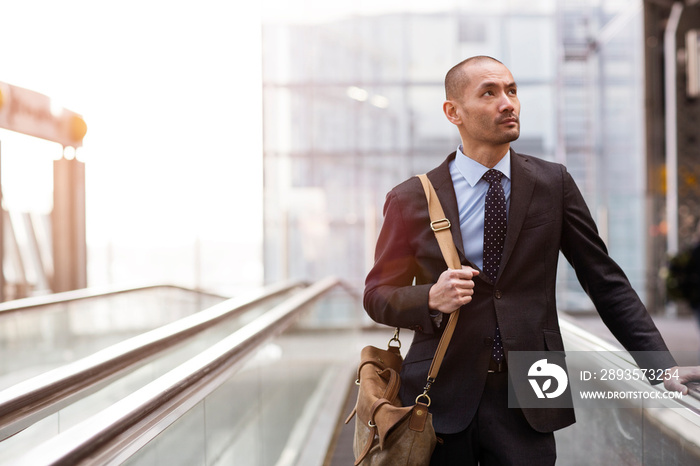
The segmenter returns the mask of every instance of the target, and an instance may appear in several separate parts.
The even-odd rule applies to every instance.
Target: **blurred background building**
[[[660,281],[654,281],[654,272],[667,263],[669,257],[688,249],[700,241],[700,141],[697,136],[700,125],[700,60],[698,36],[700,32],[700,3],[696,0],[681,2],[646,0],[644,4],[644,26],[645,82],[646,154],[647,176],[647,222],[649,243],[647,265],[650,274],[649,287],[653,307],[663,306],[665,294]]]
[[[54,291],[52,263],[44,259],[67,249],[50,245],[53,225],[46,220],[54,208],[51,160],[76,158],[78,167],[94,153],[86,168],[85,225],[62,234],[67,238],[80,236],[78,281],[66,287],[133,281],[164,281],[230,291],[289,278],[314,279],[331,274],[342,277],[359,290],[372,260],[386,192],[402,180],[436,166],[459,144],[458,134],[442,113],[444,72],[470,55],[487,54],[504,61],[518,81],[522,103],[522,131],[515,150],[565,164],[580,186],[609,249],[652,310],[661,311],[666,303],[660,272],[671,255],[697,241],[700,206],[698,156],[698,1],[622,0],[512,1],[360,2],[262,1],[262,21],[261,50],[226,32],[231,29],[220,14],[221,2],[210,0],[190,18],[188,9],[177,9],[161,27],[178,50],[189,41],[174,34],[188,19],[210,25],[187,57],[200,56],[195,50],[211,50],[199,63],[190,58],[190,77],[176,80],[182,62],[163,49],[163,79],[135,83],[144,93],[111,91],[126,81],[126,68],[111,82],[98,66],[87,67],[73,81],[93,83],[92,94],[69,104],[93,120],[84,151],[64,156],[58,145],[21,151],[7,130],[2,135],[4,205],[7,212],[4,267],[8,280],[7,297]],[[591,307],[566,262],[561,263],[558,295],[563,309],[578,310]],[[214,44],[233,44],[263,61],[225,60]],[[108,65],[120,46],[103,40],[95,42],[92,57]],[[137,21],[131,53],[135,53],[150,29]],[[179,101],[172,97],[180,88],[198,89],[197,98]],[[17,75],[22,53],[5,72],[9,79]],[[188,101],[187,114],[201,118],[176,118],[180,103]],[[144,59],[134,64],[154,74],[157,68]],[[91,9],[88,24],[107,27]],[[256,89],[262,65],[262,112]],[[48,68],[39,68],[25,80],[47,75]],[[46,160],[31,161],[34,152],[47,152]],[[245,78],[250,86],[220,85]],[[262,119],[262,152],[256,139]],[[48,32],[54,25],[48,22],[40,24]],[[199,84],[216,79],[216,87]],[[101,95],[102,105],[88,96]],[[9,112],[8,98],[0,111]]]
[[[414,12],[410,8],[368,15],[356,14],[322,20],[273,20],[263,23],[265,247],[265,277],[269,283],[287,277],[317,277],[335,273],[361,288],[373,255],[374,244],[382,218],[383,195],[402,180],[436,166],[459,145],[458,133],[442,114],[444,73],[464,58],[479,54],[494,56],[508,65],[518,83],[522,109],[521,137],[512,145],[517,151],[566,164],[581,189],[611,253],[628,274],[633,285],[645,299],[658,281],[658,269],[664,260],[649,242],[645,123],[644,6],[642,1],[533,1],[455,2],[440,11]],[[563,310],[588,309],[590,305],[570,268],[561,266],[558,294]]]
[[[75,464],[81,461],[137,464],[350,464],[353,427],[340,425],[352,409],[358,349],[367,344],[383,345],[389,336],[385,327],[368,325],[358,294],[372,261],[386,192],[402,180],[436,166],[459,145],[458,133],[442,114],[443,78],[448,69],[468,56],[485,53],[501,60],[514,72],[522,105],[522,131],[515,150],[565,164],[580,186],[606,243],[654,314],[654,320],[680,365],[698,364],[698,326],[682,307],[668,306],[662,273],[669,256],[688,248],[700,237],[699,55],[700,1],[640,0],[402,0],[262,0],[260,5],[218,0],[191,2],[125,0],[114,6],[88,0],[17,0],[2,3],[0,78],[0,253],[0,324],[0,464]],[[660,409],[579,409],[577,424],[556,434],[561,464],[700,464],[700,388],[678,401],[670,400]],[[597,316],[584,313],[592,307],[564,260],[557,287],[565,348],[629,369],[634,367]],[[664,389],[634,380],[627,388],[647,392]],[[55,123],[70,134],[44,132]],[[597,381],[602,389],[620,388]]]

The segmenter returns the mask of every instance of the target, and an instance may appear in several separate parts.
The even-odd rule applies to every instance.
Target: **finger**
[[[691,381],[700,381],[700,366],[689,366],[688,369],[686,376],[686,381],[690,382]]]
[[[668,378],[675,382],[684,383],[700,380],[700,366],[675,366],[672,368],[667,370],[669,375]]]
[[[468,288],[466,289],[462,289],[461,292],[461,297],[463,298],[467,298],[470,302],[474,293],[474,289],[472,288]]]
[[[685,395],[688,393],[688,387],[685,385],[679,382],[673,382],[671,390],[674,391],[679,392]]]
[[[667,379],[664,384],[665,388],[670,391],[674,391],[682,393],[683,395],[687,395],[688,391],[688,387],[679,382],[675,380],[671,379]]]
[[[456,292],[460,294],[466,291],[474,288],[473,286],[469,286],[465,281],[455,281],[453,284],[453,288]]]
[[[471,279],[479,274],[479,271],[467,266],[463,266],[462,269],[453,269],[454,273],[453,276],[463,279],[471,280]]]
[[[461,292],[467,291],[468,290],[473,291],[475,287],[475,285],[474,281],[470,280],[462,280],[455,282],[455,288]]]
[[[462,279],[464,275],[462,271],[463,270],[453,269],[447,269],[441,274],[440,278],[443,278],[447,280],[458,280]]]
[[[474,277],[480,274],[479,270],[468,267],[468,268],[471,272],[473,277]]]

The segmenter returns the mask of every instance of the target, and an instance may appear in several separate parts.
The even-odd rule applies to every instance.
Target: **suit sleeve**
[[[416,207],[401,199],[396,192],[392,191],[387,196],[384,208],[384,220],[377,243],[375,254],[375,262],[366,279],[363,304],[370,317],[377,322],[391,326],[407,328],[425,333],[433,333],[435,329],[434,323],[430,316],[428,297],[432,283],[414,284],[415,278],[421,275],[416,259],[415,247],[412,240],[416,234],[415,229],[406,220],[406,211]]]
[[[650,369],[664,369],[676,365],[651,317],[620,267],[609,255],[582,196],[570,174],[562,167],[563,181],[563,219],[561,245],[561,251],[575,270],[577,277],[583,288],[590,297],[605,324],[626,350],[630,351],[640,367]]]

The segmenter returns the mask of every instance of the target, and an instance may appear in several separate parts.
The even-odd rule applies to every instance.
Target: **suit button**
[[[501,299],[502,295],[502,292],[499,290],[495,290],[494,293],[494,297],[497,299]]]
[[[485,346],[489,346],[489,347],[493,345],[493,338],[491,337],[487,337],[486,339],[485,337],[483,341]]]

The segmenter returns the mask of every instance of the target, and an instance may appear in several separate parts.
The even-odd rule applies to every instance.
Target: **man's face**
[[[461,120],[460,131],[463,141],[466,146],[476,145],[481,146],[497,146],[509,143],[518,138],[520,129],[519,122],[520,104],[517,95],[517,86],[509,70],[503,65],[497,62],[487,60],[467,65],[465,72],[469,78],[461,94],[452,101]]]

